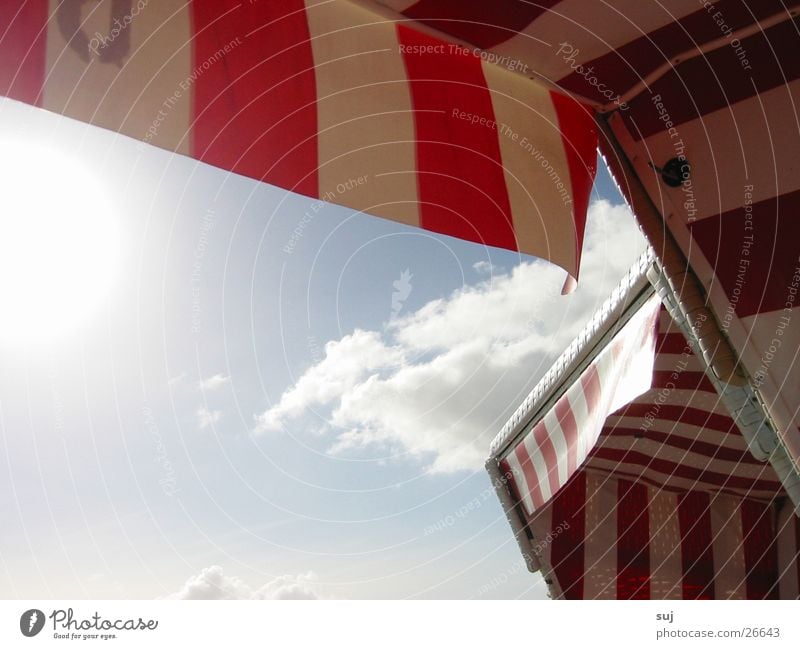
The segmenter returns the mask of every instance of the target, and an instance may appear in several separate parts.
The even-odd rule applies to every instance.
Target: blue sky
[[[25,598],[292,597],[408,598],[543,597],[542,581],[525,572],[511,533],[480,465],[491,438],[644,247],[632,219],[604,170],[596,184],[580,287],[571,297],[559,296],[564,272],[543,262],[422,231],[313,201],[9,101],[0,102],[1,157],[11,141],[35,142],[86,168],[106,189],[108,208],[88,199],[86,209],[107,211],[120,233],[119,257],[109,287],[97,306],[51,340],[0,340],[3,371],[0,375],[0,518],[0,596]],[[42,193],[54,185],[42,176]]]

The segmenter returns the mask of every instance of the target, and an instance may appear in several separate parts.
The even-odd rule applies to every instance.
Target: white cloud
[[[201,430],[211,426],[222,418],[222,412],[218,410],[210,410],[204,406],[198,409],[196,414],[198,426]]]
[[[285,575],[277,577],[266,584],[256,591],[254,599],[289,600],[301,600],[318,599],[319,597],[312,585],[316,580],[316,575],[310,571],[299,575]]]
[[[222,374],[217,374],[205,379],[201,379],[198,383],[198,388],[202,391],[211,391],[216,390],[229,383],[230,381],[230,376],[226,376]]]
[[[541,375],[577,333],[644,249],[644,242],[627,207],[599,201],[591,205],[579,286],[573,294],[561,297],[564,271],[540,260],[523,262],[508,272],[495,273],[480,284],[458,290],[446,298],[434,300],[419,309],[389,322],[382,332],[358,330],[325,346],[325,357],[310,368],[281,397],[279,402],[257,417],[257,431],[263,432],[293,425],[306,428],[311,415],[330,423],[332,435],[331,450],[336,453],[352,453],[375,444],[428,462],[430,471],[450,471],[479,468],[486,456],[489,442]]]
[[[292,389],[284,393],[279,403],[268,410],[257,418],[257,431],[279,430],[284,420],[294,417],[304,412],[307,408],[328,404],[355,388],[371,373],[401,366],[405,360],[402,349],[386,347],[379,333],[356,330],[353,334],[346,336],[340,340],[330,342],[325,345],[325,358],[305,372]]]
[[[491,262],[484,260],[477,262],[473,264],[473,268],[478,274],[485,275],[490,275],[501,270],[494,266]]]
[[[275,578],[258,589],[254,589],[238,577],[225,575],[222,566],[212,565],[189,579],[179,591],[169,596],[169,599],[202,600],[261,600],[316,599],[319,597],[312,586],[317,577],[311,572],[298,575],[286,575]]]

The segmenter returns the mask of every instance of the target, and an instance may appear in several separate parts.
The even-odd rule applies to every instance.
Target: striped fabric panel
[[[800,225],[794,215],[800,213],[800,188],[783,194],[766,199],[688,224],[693,238],[699,245],[703,253],[716,269],[716,275],[732,304],[735,315],[741,318],[764,312],[783,310],[787,305],[793,310],[797,291],[800,285]],[[793,163],[781,167],[782,174],[796,166],[796,148]],[[748,253],[741,253],[745,242]],[[800,131],[795,144],[800,145]],[[797,179],[792,181],[800,186]]]
[[[622,119],[618,125],[626,148],[632,152],[646,152],[649,159],[659,166],[671,158],[684,153],[692,166],[691,183],[681,188],[668,188],[645,162],[634,162],[657,206],[681,226],[682,240],[689,236],[689,225],[697,229],[705,219],[719,219],[722,214],[729,222],[733,235],[742,238],[745,214],[756,211],[753,221],[770,216],[769,202],[782,195],[791,196],[800,189],[800,184],[794,172],[798,164],[794,156],[800,137],[794,112],[800,90],[800,81],[793,81],[787,85],[735,103],[673,128],[665,128],[638,143],[633,137],[637,132],[635,124],[622,129]],[[670,118],[668,98],[662,97],[648,108],[657,112],[663,109]],[[717,258],[712,254],[710,262]]]
[[[6,95],[289,190],[415,226],[485,244],[533,254],[552,261],[577,278],[588,199],[594,177],[597,140],[593,116],[587,108],[443,38],[423,22],[412,21],[377,4],[352,0],[288,0],[284,2],[188,2],[177,0],[140,4],[102,0],[96,4],[53,0],[11,0],[0,11],[8,28],[0,37],[0,52],[3,56],[0,91]]]
[[[533,546],[541,550],[541,539],[552,538],[551,547],[539,557],[554,582],[558,596],[568,599],[746,599],[797,598],[799,525],[787,504],[779,514],[777,503],[787,502],[781,485],[770,466],[753,459],[742,436],[714,393],[664,387],[647,391],[609,416],[597,443],[584,464],[552,498],[531,513],[515,473],[513,487],[534,537]],[[659,319],[654,367],[678,385],[671,372],[700,373],[701,366],[682,334],[665,313]],[[567,521],[572,532],[555,534]]]
[[[771,465],[756,461],[748,451],[747,444],[715,393],[703,390],[679,389],[679,374],[702,375],[702,366],[683,335],[662,308],[661,317],[650,325],[653,329],[653,371],[666,373],[666,385],[649,389],[608,416],[585,461],[570,475],[568,462],[552,465],[563,482],[540,481],[539,475],[558,454],[560,441],[551,437],[536,439],[536,432],[572,430],[567,417],[556,418],[559,401],[539,422],[560,421],[560,427],[537,425],[506,458],[501,468],[512,473],[511,490],[534,537],[532,542],[560,597],[571,599],[748,599],[794,598],[798,582],[797,521],[786,504],[778,517],[779,503],[788,502]],[[594,399],[595,408],[602,400],[602,382]],[[570,391],[581,385],[586,395],[585,381],[574,381]],[[614,349],[616,338],[605,349]],[[587,421],[582,414],[575,421]]]
[[[569,76],[574,66],[608,54],[609,47],[623,46],[697,11],[697,0],[673,0],[667,8],[660,3],[631,0],[617,0],[601,3],[588,3],[583,0],[549,0],[545,2],[528,3],[515,0],[498,0],[491,3],[457,0],[421,0],[415,3],[404,0],[380,0],[385,4],[452,38],[490,52],[505,66],[523,74],[534,72],[550,80],[558,80]],[[592,100],[592,86],[584,81],[584,94]],[[630,65],[637,66],[635,57]]]
[[[675,0],[667,6],[655,0],[617,0],[601,3],[587,3],[580,0],[566,0],[524,4],[511,0],[501,0],[490,5],[481,2],[381,0],[403,14],[450,37],[490,52],[492,57],[521,73],[535,72],[598,105],[609,104],[611,98],[627,92],[662,67],[668,67],[677,56],[726,38],[734,42],[733,32],[747,28],[756,33],[740,38],[740,43],[676,65],[677,74],[666,75],[651,85],[652,94],[679,92],[681,101],[672,102],[677,124],[793,79],[796,65],[792,56],[792,23],[771,24],[776,16],[789,17],[788,10],[800,5],[796,0],[763,0],[757,3],[746,3],[741,0],[717,0],[710,9],[695,0]],[[645,95],[631,104],[643,131],[660,130],[659,116],[653,111],[637,110],[636,101],[648,101]],[[748,70],[761,68],[754,87],[748,74],[737,74],[743,67],[736,49],[739,45],[746,54]],[[776,57],[785,62],[783,76],[773,64]],[[703,94],[682,85],[679,77],[685,78]]]
[[[595,126],[582,115],[574,115],[573,111],[586,109],[573,102],[565,102],[555,93],[542,93],[538,86],[523,83],[519,76],[501,67],[484,61],[481,68],[491,91],[492,109],[496,123],[507,125],[535,123],[541,125],[535,140],[523,133],[503,128],[499,142],[502,167],[514,222],[514,231],[520,248],[540,257],[579,260],[584,226],[581,215],[585,214],[591,186],[584,184],[594,177],[596,160],[592,147],[597,137]],[[571,207],[576,220],[571,236],[548,237],[553,215]],[[582,122],[585,128],[581,130],[567,128],[574,121]],[[540,182],[542,172],[549,182]],[[567,218],[563,222],[568,224],[574,221]],[[580,142],[574,138],[589,138]],[[536,192],[529,191],[536,186]]]
[[[757,78],[761,70],[780,70],[787,74],[787,83],[738,99],[698,118],[647,135],[640,123],[616,119],[614,128],[650,194],[707,291],[717,319],[764,399],[790,456],[800,468],[800,423],[796,396],[800,387],[800,368],[796,353],[800,345],[798,294],[800,287],[800,234],[794,214],[800,207],[800,124],[796,108],[800,100],[800,80],[794,80],[782,62],[765,58],[752,74]],[[647,164],[649,160],[659,165],[682,152],[693,167],[690,181],[680,188],[668,188]],[[668,114],[678,97],[662,95],[661,102]],[[800,38],[795,34],[781,37],[780,43],[799,43]],[[651,101],[649,111],[657,109]]]
[[[777,503],[696,491],[676,493],[583,469],[545,506],[528,519],[538,557],[554,581],[555,595],[567,599],[796,599],[799,549],[797,520],[786,505],[779,511]]]
[[[686,339],[664,310],[659,325],[655,371],[662,378],[655,381],[652,388],[608,417],[599,440],[589,456],[587,467],[596,471],[634,479],[675,492],[702,490],[770,501],[783,489],[769,465],[756,460],[749,451],[746,442],[703,372],[701,364]]]
[[[657,321],[660,308],[658,298],[654,295],[621,330],[612,341],[591,363],[541,420],[537,421],[505,459],[505,467],[510,471],[525,508],[529,514],[542,506],[565,485],[594,447],[608,414],[621,407],[649,388],[653,373]]]
[[[733,47],[722,47],[711,51],[700,57],[694,57],[674,67],[672,71],[651,84],[648,92],[643,92],[629,102],[631,118],[636,124],[631,130],[637,138],[645,138],[664,130],[664,121],[658,111],[652,109],[652,96],[661,96],[668,107],[671,121],[679,130],[683,124],[786,85],[800,77],[800,63],[793,54],[800,40],[794,20],[786,20],[740,39],[740,47],[747,57],[750,70],[745,70]],[[695,88],[703,88],[703,93],[694,92]],[[688,87],[685,80],[690,80]]]
[[[684,15],[678,15],[662,26],[640,34],[613,50],[591,59],[582,59],[578,62],[586,68],[593,68],[608,86],[623,92],[634,86],[667,62],[681,54],[720,38],[724,33],[711,14],[716,13],[724,18],[724,25],[731,30],[741,29],[783,11],[787,3],[783,0],[761,0],[757,3],[745,3],[740,0],[718,0],[714,3],[714,12],[710,12],[699,3],[691,3],[692,12]],[[608,104],[608,97],[602,94],[602,90],[593,85],[578,71],[574,71],[559,80],[559,85],[582,95],[586,95],[600,104]],[[717,62],[712,58],[704,61],[700,59],[688,69],[680,71],[681,76],[691,79],[699,88],[709,82],[716,85],[712,70]],[[730,87],[730,79],[720,79],[718,83],[724,87]],[[693,107],[691,102],[680,106],[682,110],[692,111]],[[697,108],[703,112],[706,99],[698,102]],[[747,42],[745,46],[751,56],[756,54]],[[722,49],[721,54],[730,58],[731,52]],[[661,92],[657,84],[652,90],[654,94]],[[637,122],[641,127],[642,121],[637,116]],[[671,6],[663,10],[673,11]]]

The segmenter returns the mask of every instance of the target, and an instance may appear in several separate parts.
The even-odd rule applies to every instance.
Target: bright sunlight
[[[96,307],[108,289],[116,273],[119,239],[116,221],[100,182],[76,160],[57,150],[40,146],[4,144],[0,150],[0,311],[0,341],[7,343],[24,343],[51,340],[81,323]]]

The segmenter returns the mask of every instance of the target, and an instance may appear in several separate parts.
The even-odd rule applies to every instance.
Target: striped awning
[[[654,327],[660,303],[654,295],[649,301],[598,356],[530,429],[501,463],[501,468],[513,475],[516,488],[527,513],[531,514],[542,506],[566,484],[569,479],[594,451],[595,446],[609,414],[649,389],[652,378],[655,337]]]
[[[451,236],[540,256],[577,275],[589,196],[595,174],[597,138],[593,112],[581,103],[453,42],[446,36],[375,3],[350,0],[215,1],[147,0],[6,0],[0,6],[0,94],[124,134],[207,163],[306,195]]]

